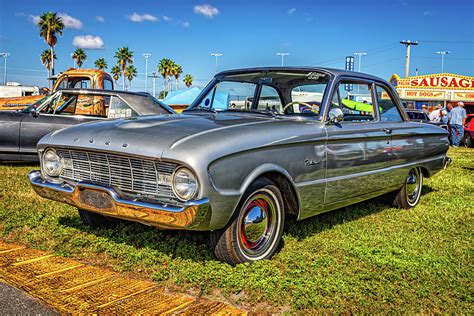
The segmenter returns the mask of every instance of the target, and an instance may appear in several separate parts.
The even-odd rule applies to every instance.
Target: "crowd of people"
[[[459,147],[461,143],[462,138],[464,134],[464,126],[466,122],[467,114],[463,102],[458,102],[454,104],[448,104],[445,108],[439,103],[435,108],[434,106],[429,109],[427,105],[425,104],[422,105],[422,111],[428,115],[430,121],[435,122],[442,122],[447,124],[451,137],[451,145],[454,147]]]

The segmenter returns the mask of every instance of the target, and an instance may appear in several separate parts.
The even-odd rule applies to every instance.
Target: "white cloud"
[[[185,28],[189,28],[191,24],[190,23],[189,21],[184,21],[183,23],[182,21],[182,26]]]
[[[215,7],[211,5],[207,4],[203,4],[201,5],[197,5],[194,7],[194,11],[196,14],[200,14],[208,18],[212,18],[217,15],[219,14],[219,10]]]
[[[162,19],[165,21],[171,21],[174,19],[172,17],[166,16],[162,16]]]
[[[59,13],[58,16],[61,17],[62,20],[66,28],[80,29],[83,27],[83,23],[79,20],[65,13]]]
[[[101,37],[97,36],[89,35],[82,35],[78,36],[75,36],[73,40],[73,45],[76,47],[86,49],[103,49],[104,47],[104,43]]]
[[[131,21],[139,23],[142,22],[146,21],[153,22],[158,22],[159,20],[158,18],[150,14],[140,14],[135,12],[134,14],[128,16],[128,17]]]
[[[423,14],[425,16],[427,16],[432,15],[432,11],[426,10],[428,11],[424,11]]]
[[[83,26],[83,22],[78,19],[71,16],[65,13],[58,13],[58,15],[62,20],[66,28],[81,29]],[[40,16],[34,15],[30,15],[29,17],[31,21],[35,24],[38,24],[40,21]]]
[[[99,22],[105,22],[105,18],[102,16],[96,16],[96,20]]]
[[[290,15],[294,14],[296,12],[296,8],[292,8],[290,9],[286,12]]]

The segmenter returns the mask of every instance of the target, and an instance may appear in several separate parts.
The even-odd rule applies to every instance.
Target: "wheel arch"
[[[280,166],[272,164],[265,164],[256,168],[247,176],[240,189],[241,197],[238,203],[235,207],[233,213],[236,212],[244,195],[251,184],[256,180],[260,178],[267,178],[276,184],[282,195],[285,211],[285,213],[294,215],[298,217],[300,210],[300,203],[294,182],[290,174],[285,169]]]

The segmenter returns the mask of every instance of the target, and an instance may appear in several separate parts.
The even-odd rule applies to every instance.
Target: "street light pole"
[[[400,41],[400,43],[406,46],[406,64],[405,77],[408,78],[409,76],[410,54],[411,54],[411,45],[418,45],[418,43],[417,41],[411,42],[409,39],[408,41],[402,40],[404,41]]]
[[[437,53],[437,54],[441,55],[441,73],[444,73],[444,59],[445,55],[451,54],[450,53],[450,51],[439,51],[435,53]]]
[[[285,56],[289,56],[289,53],[285,52],[278,52],[277,55],[280,56],[281,56],[281,65],[283,68],[284,64],[284,58]]]
[[[218,65],[218,57],[223,56],[223,54],[221,53],[211,53],[210,56],[214,56],[215,58],[215,73],[217,73]]]
[[[0,52],[0,56],[4,58],[4,85],[7,85],[7,59],[10,55],[10,53],[6,52],[2,52],[1,54]]]
[[[152,55],[149,53],[146,53],[142,54],[142,55],[145,60],[146,65],[145,69],[146,67],[145,74],[145,92],[147,92],[148,73],[148,60]]]
[[[147,78],[150,77],[152,78],[153,90],[153,97],[156,97],[156,78],[158,78],[158,74],[157,76],[156,72],[152,72],[152,75],[148,76],[147,77]]]
[[[365,52],[357,52],[353,54],[359,57],[358,60],[358,72],[361,72],[361,60],[362,56],[364,56],[368,54]]]

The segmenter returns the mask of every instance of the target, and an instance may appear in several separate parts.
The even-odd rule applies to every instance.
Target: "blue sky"
[[[276,52],[289,52],[284,64],[291,66],[305,65],[344,68],[344,57],[360,51],[369,53],[362,60],[362,71],[388,79],[392,73],[404,74],[405,48],[398,42],[405,39],[418,40],[420,44],[412,49],[411,74],[418,68],[420,74],[440,72],[441,60],[435,51],[448,50],[452,53],[446,57],[445,71],[474,76],[474,1],[464,0],[427,0],[313,1],[254,0],[234,1],[179,1],[143,1],[78,1],[0,0],[0,51],[11,52],[8,64],[9,81],[16,81],[26,84],[46,85],[46,71],[40,62],[39,55],[46,47],[34,23],[35,17],[46,11],[62,13],[68,25],[56,48],[56,71],[64,70],[73,64],[70,55],[77,46],[98,47],[86,49],[89,58],[82,67],[92,67],[96,58],[105,57],[110,68],[115,62],[113,55],[118,47],[127,46],[135,53],[135,64],[140,74],[132,85],[137,90],[143,89],[145,64],[141,54],[147,52],[153,55],[149,63],[149,69],[155,68],[159,60],[164,57],[173,59],[182,66],[185,73],[191,73],[196,79],[196,85],[204,85],[214,73],[214,59],[209,54],[216,51],[224,54],[219,60],[219,70],[243,67],[279,65],[280,60]],[[161,80],[156,83],[161,88]],[[0,63],[3,72],[3,59]]]

